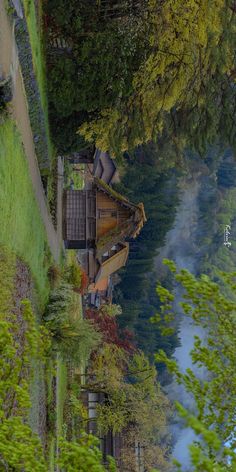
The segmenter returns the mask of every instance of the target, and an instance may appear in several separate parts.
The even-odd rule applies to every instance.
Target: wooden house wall
[[[101,237],[112,229],[116,227],[119,223],[124,221],[128,219],[130,215],[130,210],[122,206],[119,202],[112,199],[106,194],[102,192],[98,192],[97,195],[97,238]],[[112,212],[116,212],[116,215],[112,215]],[[110,209],[110,215],[108,214]]]

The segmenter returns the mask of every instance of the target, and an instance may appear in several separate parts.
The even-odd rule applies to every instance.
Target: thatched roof
[[[136,238],[140,232],[143,226],[146,221],[146,217],[143,203],[135,204],[131,203],[129,200],[119,193],[117,192],[103,181],[101,179],[95,178],[94,181],[98,190],[100,190],[105,193],[111,198],[119,202],[123,206],[131,211],[131,215],[129,219],[123,223],[118,225],[103,236],[98,239],[97,243],[97,247],[98,257],[111,248],[115,244],[119,242],[124,242],[126,238]]]

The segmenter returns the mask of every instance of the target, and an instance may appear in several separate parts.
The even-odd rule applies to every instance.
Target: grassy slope
[[[0,242],[10,248],[26,262],[29,266],[35,281],[37,290],[41,301],[44,302],[48,294],[49,288],[47,276],[48,262],[48,257],[45,257],[45,250],[47,247],[45,230],[41,218],[38,206],[34,194],[30,178],[27,164],[19,135],[12,120],[8,118],[0,125],[0,209],[1,221]]]
[[[66,399],[67,391],[67,368],[66,363],[62,360],[60,356],[58,354],[57,361],[57,403],[56,407],[57,421],[56,419],[57,426],[56,424],[57,430],[57,436],[60,437],[63,435],[63,416],[64,404]]]
[[[7,314],[11,308],[12,304],[12,295],[14,288],[14,280],[16,269],[16,259],[14,254],[6,248],[0,245],[0,300],[0,304],[1,310],[0,319],[4,319],[6,314]]]
[[[55,436],[51,438],[49,446],[49,458],[50,472],[53,471],[53,464],[55,449],[58,450],[58,439],[66,434],[64,428],[67,428],[66,419],[64,414],[65,404],[67,399],[68,402],[68,371],[67,364],[58,353],[56,361],[56,417],[55,432]],[[78,293],[78,309],[79,307],[78,315],[82,317],[82,298]],[[69,253],[68,260],[70,260],[70,255]]]
[[[67,392],[67,368],[65,363],[58,354],[55,360],[56,374],[56,404],[54,432],[52,430],[48,436],[48,443],[47,447],[48,451],[48,462],[49,472],[54,472],[55,468],[55,457],[57,457],[58,451],[58,442],[60,437],[64,436],[63,430],[64,418],[64,405],[66,400]],[[52,386],[48,393],[48,401],[50,404],[52,393]],[[51,366],[49,373],[51,378],[48,384],[52,383],[52,374],[53,370]]]

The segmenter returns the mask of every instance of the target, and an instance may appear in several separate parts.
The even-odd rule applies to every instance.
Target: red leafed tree
[[[92,321],[97,329],[102,333],[103,341],[109,344],[114,344],[118,347],[122,348],[128,353],[133,353],[136,349],[134,342],[134,336],[132,332],[127,329],[120,330],[117,322],[115,318],[100,312],[95,309],[86,309],[86,318]]]

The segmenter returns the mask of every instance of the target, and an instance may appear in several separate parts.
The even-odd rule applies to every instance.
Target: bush
[[[96,329],[100,332],[102,337],[103,343],[111,344],[120,348],[130,354],[134,352],[136,349],[134,342],[134,334],[127,329],[120,329],[116,320],[115,317],[98,310],[94,309],[86,309],[86,315],[87,319],[91,321]]]
[[[88,277],[86,273],[81,267],[78,263],[76,259],[74,259],[66,269],[64,275],[65,278],[67,282],[73,286],[74,290],[75,291],[79,293],[84,294],[88,286],[89,281]]]
[[[87,320],[81,319],[71,330],[69,337],[67,332],[65,336],[65,332],[61,332],[61,336],[57,335],[56,342],[56,347],[62,356],[64,361],[68,361],[74,365],[78,365],[82,362],[86,362],[89,358],[92,352],[96,349],[98,345],[101,341],[101,336],[96,330],[91,323]]]
[[[120,305],[116,304],[108,303],[110,304],[106,304],[102,305],[100,310],[102,314],[113,317],[115,317],[122,314],[122,309]]]
[[[88,359],[91,353],[96,347],[101,340],[101,336],[95,329],[90,321],[83,319],[81,312],[81,306],[79,296],[73,291],[73,287],[69,283],[64,283],[52,291],[44,317],[45,322],[52,333],[54,337],[56,349],[60,352],[64,360],[76,363]]]
[[[89,116],[87,112],[74,112],[65,118],[61,116],[51,104],[50,111],[50,123],[52,132],[52,136],[56,147],[60,154],[69,154],[72,152],[77,152],[81,149],[85,148],[89,145],[82,136],[77,133],[78,129],[82,123],[88,120]]]
[[[65,277],[68,283],[72,285],[75,288],[79,289],[81,288],[82,276],[82,270],[76,260],[73,260],[67,268],[66,267],[65,273]]]
[[[77,295],[73,292],[73,288],[70,284],[63,282],[60,286],[54,289],[51,293],[49,298],[49,302],[46,308],[44,316],[44,320],[46,321],[48,326],[53,333],[55,335],[62,330],[65,329],[71,325],[73,318],[76,319],[79,315],[79,305]]]
[[[50,70],[48,86],[49,90],[49,95],[50,101],[52,101],[55,107],[57,112],[60,116],[65,117],[69,116],[74,108],[79,107],[78,98],[77,78],[78,74],[78,69],[72,57],[58,56],[54,55],[53,62],[53,66]]]
[[[48,346],[48,338],[45,330],[40,331],[36,323],[29,300],[22,301],[23,309],[22,314],[25,325],[25,330],[23,338],[20,343],[18,342],[19,328],[12,313],[5,314],[1,313],[0,330],[0,390],[1,394],[0,401],[0,456],[1,470],[46,472],[47,468],[43,453],[43,449],[38,437],[25,422],[31,404],[30,399],[30,378],[32,363],[32,358],[45,361],[45,357]],[[3,319],[12,318],[12,322]]]

